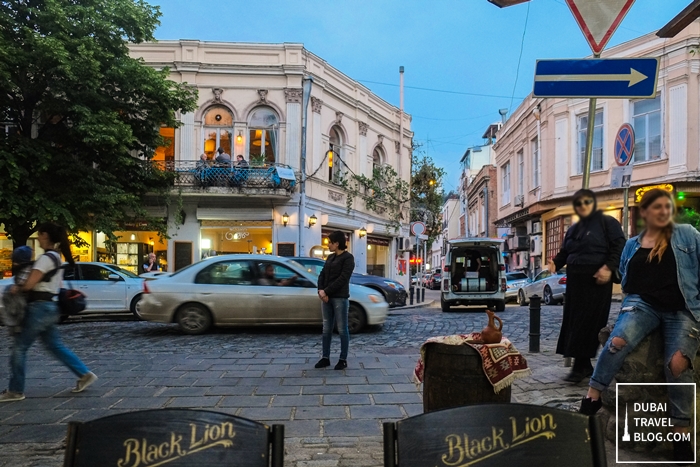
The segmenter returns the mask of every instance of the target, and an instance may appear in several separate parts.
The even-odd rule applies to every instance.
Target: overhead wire
[[[517,67],[516,70],[516,75],[512,93],[508,110],[509,114],[512,108],[518,81],[519,75],[522,59],[527,29],[530,11],[530,7],[531,3],[528,1],[523,31]]]
[[[425,91],[451,94],[460,95],[464,95],[478,97],[503,98],[511,98],[511,96],[489,94],[479,93],[474,93],[458,91],[446,90],[430,88],[411,86],[403,86],[407,89],[412,89]],[[398,84],[380,82],[368,80],[358,79],[357,81],[364,83],[369,83],[382,85],[394,87],[399,87]]]

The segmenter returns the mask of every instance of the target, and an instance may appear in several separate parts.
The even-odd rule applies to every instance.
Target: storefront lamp
[[[243,131],[239,130],[236,139],[238,143],[242,143],[243,138],[242,136],[242,132]]]
[[[135,234],[131,234],[130,239],[131,241],[135,241],[136,239],[136,238]]]
[[[201,242],[201,248],[203,249],[207,249],[207,250],[211,248],[211,240],[209,239],[202,239]]]
[[[362,238],[366,236],[367,232],[367,231],[365,227],[362,227],[359,231],[359,237]]]
[[[678,200],[684,200],[685,198],[685,193],[683,192],[678,192],[677,197]]]
[[[487,0],[491,3],[501,8],[512,6],[530,1],[528,0]]]
[[[285,228],[288,224],[289,220],[289,215],[285,212],[282,217],[282,222]]]
[[[313,215],[309,217],[309,228],[314,227],[312,226],[316,225],[318,219],[317,218],[315,215]]]

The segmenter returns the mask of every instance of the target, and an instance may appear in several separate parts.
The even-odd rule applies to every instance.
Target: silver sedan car
[[[518,294],[518,304],[522,306],[528,304],[531,296],[536,294],[542,297],[542,303],[546,305],[552,305],[563,302],[566,289],[566,270],[564,267],[555,274],[550,273],[549,270],[543,270],[531,281],[519,289]]]
[[[171,275],[144,282],[144,293],[138,309],[140,318],[149,321],[178,324],[183,332],[190,334],[202,334],[214,326],[237,326],[289,324],[300,325],[322,325],[321,303],[317,294],[317,278],[292,259],[266,255],[224,255],[212,257],[189,266]],[[368,325],[381,325],[386,321],[388,305],[380,294],[368,288],[350,284],[349,328],[351,333],[358,332]]]

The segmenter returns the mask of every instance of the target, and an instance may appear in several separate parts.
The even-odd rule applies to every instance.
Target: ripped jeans
[[[599,357],[589,384],[592,388],[602,391],[608,387],[621,367],[627,355],[648,335],[660,326],[663,332],[665,352],[664,356],[666,381],[670,383],[694,383],[694,373],[692,363],[700,345],[700,323],[696,322],[692,314],[686,310],[672,312],[656,310],[637,295],[628,295],[623,303],[621,311],[614,328]],[[694,389],[692,385],[674,385],[668,387],[670,414],[675,426],[689,426],[693,416],[694,398]],[[689,366],[676,377],[671,371],[670,366],[673,355],[678,351],[690,361]],[[616,337],[623,339],[627,344],[615,347],[612,340]]]

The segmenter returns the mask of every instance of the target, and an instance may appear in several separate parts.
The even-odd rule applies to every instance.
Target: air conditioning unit
[[[410,237],[398,237],[397,240],[398,250],[401,251],[411,251],[412,249],[411,241]]]
[[[524,269],[528,267],[528,252],[526,251],[521,251],[520,253],[519,251],[517,255],[518,259],[518,267],[522,269]]]
[[[516,195],[514,199],[514,206],[520,206],[520,207],[524,206],[524,195]]]
[[[532,256],[538,256],[542,255],[542,236],[540,235],[533,235],[530,239],[530,252]]]
[[[529,249],[530,242],[529,241],[529,237],[525,236],[516,236],[512,238],[511,246],[511,250],[525,250]]]
[[[542,231],[542,223],[539,221],[534,221],[532,222],[531,233],[534,234],[541,233]]]

